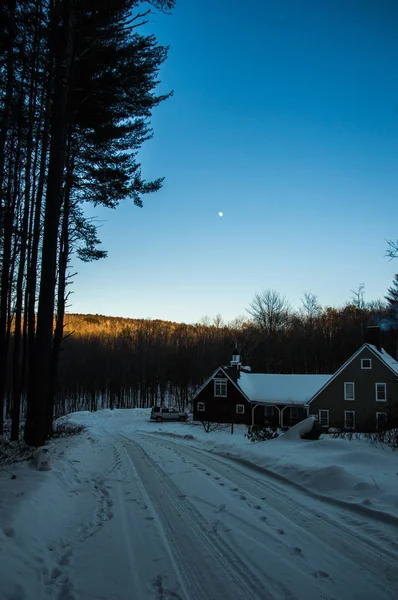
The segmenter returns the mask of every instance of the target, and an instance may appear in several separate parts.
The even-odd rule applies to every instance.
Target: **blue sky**
[[[196,322],[204,315],[221,314],[227,321],[244,313],[255,293],[271,287],[287,297],[293,306],[299,306],[304,290],[316,293],[322,305],[342,306],[361,282],[366,284],[365,300],[382,298],[398,269],[398,262],[385,258],[386,239],[398,239],[397,205],[398,129],[398,3],[394,0],[247,0],[243,4],[234,0],[179,0],[171,15],[153,14],[145,30],[170,47],[169,58],[161,69],[159,92],[174,90],[174,96],[155,110],[152,121],[155,136],[139,152],[145,178],[166,177],[162,191],[145,198],[142,210],[125,201],[115,211],[95,209],[101,224],[100,235],[109,258],[86,266],[74,260],[76,275],[69,312],[96,313],[118,316]]]

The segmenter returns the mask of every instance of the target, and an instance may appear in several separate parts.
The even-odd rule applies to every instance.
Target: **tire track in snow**
[[[265,600],[289,596],[275,595],[273,590],[260,580],[256,572],[248,570],[247,564],[243,565],[241,557],[227,540],[221,540],[211,534],[211,526],[204,520],[203,516],[187,499],[156,463],[138,443],[121,436],[130,443],[125,444],[125,450],[147,493],[149,502],[161,531],[164,544],[173,558],[174,564],[180,578],[185,596],[189,600],[224,600],[228,599],[241,600]]]
[[[220,485],[220,478],[229,484],[229,489],[241,495],[241,500],[257,511],[259,507],[272,513],[262,522],[270,524],[273,519],[277,521],[283,520],[289,530],[304,530],[305,534],[313,539],[313,544],[319,546],[346,561],[346,571],[352,573],[364,571],[371,587],[376,586],[380,595],[375,597],[396,599],[398,595],[398,553],[394,552],[393,535],[390,538],[390,550],[386,550],[385,544],[380,545],[378,540],[385,541],[386,536],[371,527],[366,530],[367,537],[363,535],[355,528],[346,527],[350,520],[350,512],[334,507],[328,512],[324,502],[311,499],[311,506],[300,503],[300,493],[295,492],[294,499],[288,498],[289,486],[279,484],[267,480],[266,475],[257,471],[255,477],[250,471],[249,467],[245,465],[245,472],[229,458],[214,455],[201,449],[193,448],[143,433],[143,437],[155,446],[163,447],[176,453],[182,460],[189,461],[192,466],[196,466],[205,475],[212,472],[214,480]],[[241,531],[245,536],[259,537],[242,522]],[[324,574],[323,569],[314,569],[313,577],[317,579],[329,579]],[[273,527],[280,539],[286,534],[281,528]],[[298,551],[297,555],[304,560],[303,553]],[[395,527],[390,526],[390,531],[394,535]]]

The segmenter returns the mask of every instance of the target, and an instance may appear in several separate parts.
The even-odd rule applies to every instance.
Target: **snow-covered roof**
[[[292,374],[266,374],[248,373],[240,372],[240,376],[238,380],[238,385],[250,400],[257,403],[272,405],[276,404],[293,405],[302,405],[307,403],[318,390],[328,382],[332,375]]]
[[[397,374],[398,374],[398,363],[391,355],[386,352],[383,348],[379,349],[376,346],[369,344],[366,345],[389,367]]]

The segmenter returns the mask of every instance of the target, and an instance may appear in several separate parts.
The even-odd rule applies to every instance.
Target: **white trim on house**
[[[192,402],[197,397],[200,392],[204,389],[215,376],[219,371],[222,371],[226,377],[235,387],[241,394],[247,402],[253,403],[252,402],[247,396],[244,392],[233,380],[224,369],[223,367],[218,367],[212,374],[211,376],[206,379],[206,380],[198,390],[197,390],[192,398]]]
[[[352,361],[356,359],[361,352],[365,349],[369,351],[397,377],[397,371],[393,366],[396,362],[389,354],[384,351],[380,352],[374,347],[371,344],[365,343],[338,369],[335,373],[314,395],[309,401],[308,404],[310,404],[331,384]],[[391,365],[387,361],[387,356],[391,361]],[[386,356],[385,360],[383,356],[383,352]]]
[[[319,424],[323,427],[329,427],[329,409],[319,409],[318,418]],[[326,417],[326,423],[324,423],[322,422],[322,413],[327,413],[323,415],[324,416]]]
[[[224,378],[214,378],[213,383],[214,381],[214,397],[227,397],[227,380]]]
[[[362,358],[361,361],[361,369],[366,370],[371,370],[372,368],[372,359],[370,358]]]
[[[355,411],[349,410],[345,410],[344,413],[344,428],[347,429],[355,430]],[[352,415],[352,427],[348,427],[347,424],[347,417],[349,414]]]
[[[375,385],[375,394],[376,402],[386,402],[387,400],[387,384],[383,382],[376,382]],[[382,393],[383,398],[379,398],[379,391],[383,390]],[[383,386],[379,388],[378,387],[378,386]]]
[[[197,403],[196,407],[198,412],[205,412],[206,409],[205,404],[204,402],[197,402]]]
[[[344,400],[347,401],[355,401],[355,382],[344,382]],[[352,392],[348,391],[352,389]]]
[[[245,414],[245,405],[243,404],[237,404],[236,407],[236,414]]]

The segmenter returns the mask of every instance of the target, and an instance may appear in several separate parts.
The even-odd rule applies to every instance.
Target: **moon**
[[[218,212],[218,216],[221,217],[223,217],[223,212],[219,211],[221,212]]]

